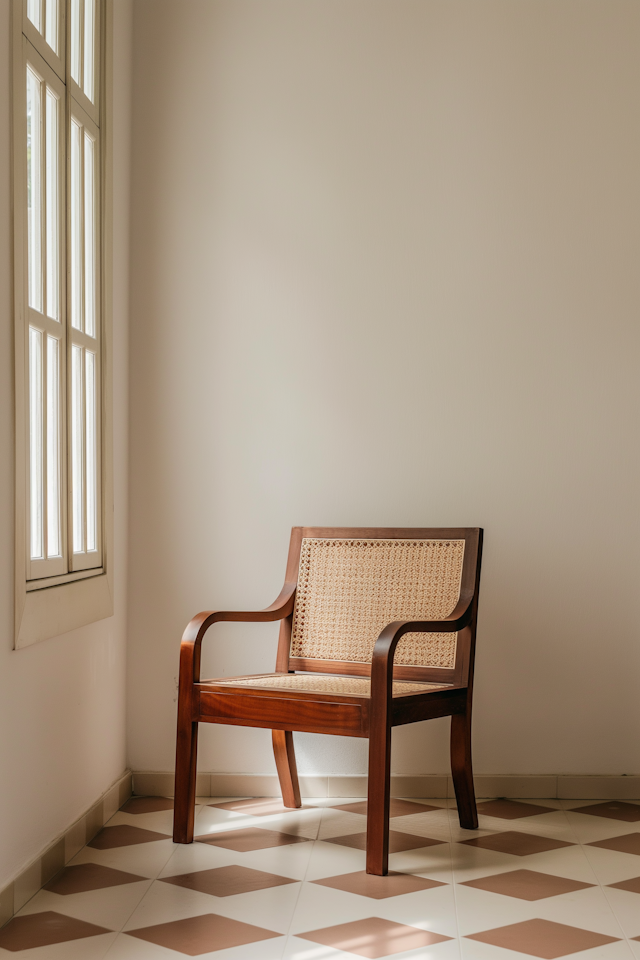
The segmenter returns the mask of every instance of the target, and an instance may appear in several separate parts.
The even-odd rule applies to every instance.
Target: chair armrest
[[[189,622],[182,636],[180,658],[180,679],[190,683],[198,680],[200,672],[200,656],[202,639],[209,628],[216,622],[224,621],[245,622],[269,622],[283,619],[292,613],[297,583],[285,583],[280,595],[270,606],[258,611],[205,611],[198,614]]]
[[[456,632],[468,625],[472,617],[473,596],[461,597],[451,614],[442,620],[426,621],[396,621],[389,624],[382,630],[374,647],[371,672],[371,699],[378,702],[380,697],[390,700],[392,693],[393,662],[396,648],[399,641],[405,633],[424,632],[433,633]]]

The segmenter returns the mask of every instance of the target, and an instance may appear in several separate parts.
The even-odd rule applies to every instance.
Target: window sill
[[[101,565],[101,567],[84,570],[58,576],[27,581],[26,586],[27,593],[81,580],[104,574],[104,569]]]
[[[22,585],[16,605],[15,649],[22,648],[37,642],[57,636],[113,615],[113,601],[110,579],[107,573],[93,570],[81,572],[82,578],[46,586],[46,588],[27,589]]]

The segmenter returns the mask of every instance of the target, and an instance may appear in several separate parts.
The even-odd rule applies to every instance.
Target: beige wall
[[[640,5],[634,0],[136,0],[134,34],[134,159],[129,731],[130,763],[137,771],[172,769],[178,642],[187,618],[204,607],[265,606],[279,591],[291,524],[398,525],[484,525],[486,542],[478,653],[475,750],[478,773],[638,773],[640,649],[636,609],[639,561],[638,355],[640,292]],[[233,626],[208,640],[205,671],[219,675],[273,668],[276,635],[271,628]],[[202,733],[201,769],[260,773],[273,771],[267,732],[207,727]],[[398,732],[393,769],[418,774],[447,770],[446,720]],[[305,772],[352,773],[365,771],[363,743],[299,736],[300,767]]]
[[[130,0],[116,0],[114,22],[115,60],[114,119],[114,338],[113,357],[115,396],[114,420],[115,540],[115,613],[114,617],[17,651],[13,650],[13,337],[10,194],[10,1],[0,1],[0,731],[0,888],[89,807],[125,769],[125,691],[127,440],[129,128],[131,16]]]

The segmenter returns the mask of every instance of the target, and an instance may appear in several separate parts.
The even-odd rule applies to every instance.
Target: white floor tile
[[[603,892],[625,935],[629,938],[640,936],[640,894],[609,887],[604,887]]]
[[[103,850],[90,847],[86,847],[76,855],[70,863],[75,864],[90,862],[97,863],[127,872],[151,878],[156,876],[171,856],[176,846],[168,840],[126,846]]]
[[[579,843],[587,844],[592,842],[632,833],[640,833],[640,822],[632,823],[623,821],[611,820],[601,817],[569,812],[567,816]]]
[[[149,889],[151,881],[138,882],[63,896],[42,889],[17,915],[21,916],[46,911],[52,911],[66,915],[114,930],[121,929]]]
[[[160,871],[157,877],[165,877],[195,871],[211,869],[241,862],[238,858],[244,856],[232,850],[201,843],[195,842],[188,845],[177,845],[172,855]]]
[[[197,819],[197,830],[198,834],[216,833],[228,830],[233,830],[249,828],[259,828],[277,831],[295,836],[304,836],[314,840],[317,836],[322,814],[321,810],[302,810],[298,813],[273,815],[269,816],[251,816],[237,812],[215,809],[206,806],[200,813]]]
[[[214,913],[265,928],[286,935],[292,920],[298,897],[299,888],[297,884],[293,884],[226,898],[219,898],[172,884],[156,881],[125,924],[124,931],[208,913]]]
[[[456,902],[458,919],[462,935],[533,919],[543,919],[589,930],[613,937],[624,937],[621,927],[601,889],[596,886],[564,895],[531,902],[458,885],[456,889]]]
[[[640,856],[584,845],[582,849],[600,883],[605,885],[640,876]]]
[[[509,870],[522,869],[549,873],[590,882],[595,882],[594,872],[589,861],[585,855],[584,848],[578,845],[559,848],[545,852],[526,856],[519,856],[457,844],[453,844],[451,848],[453,870],[457,883]]]
[[[352,960],[356,955],[320,945],[299,937],[291,936],[288,940],[282,960]],[[396,954],[393,960],[460,960],[460,948],[457,940],[453,939],[429,947],[425,947]],[[516,955],[522,960],[522,954]]]

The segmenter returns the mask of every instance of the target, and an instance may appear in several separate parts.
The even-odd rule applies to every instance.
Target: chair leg
[[[388,872],[389,838],[390,774],[391,729],[387,727],[379,731],[372,729],[369,744],[369,757],[366,856],[366,873],[384,877]]]
[[[188,716],[185,720],[179,718],[177,739],[174,802],[174,818],[173,841],[177,843],[193,843],[196,788],[196,774],[198,723],[192,722]]]
[[[471,745],[471,713],[469,708],[466,713],[453,715],[451,719],[451,766],[460,824],[463,829],[478,829],[478,819],[473,779]]]
[[[272,736],[273,748],[279,781],[282,793],[284,807],[295,808],[301,807],[301,801],[292,731],[272,730]]]

